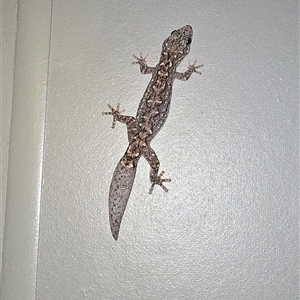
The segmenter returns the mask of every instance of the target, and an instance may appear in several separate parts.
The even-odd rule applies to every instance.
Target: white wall
[[[17,0],[3,0],[1,6],[2,20],[1,34],[2,32],[1,48],[2,52],[1,71],[2,76],[1,87],[1,157],[1,183],[0,206],[1,211],[0,214],[1,220],[0,257],[1,275],[2,273],[2,257],[3,241],[5,217],[6,197],[7,177],[8,167],[9,142],[11,119],[11,113],[13,93],[13,85],[15,54],[16,31],[17,17]]]
[[[16,73],[24,76],[15,78],[7,208],[4,247],[3,290],[4,300],[19,299],[227,299],[298,299],[298,113],[298,1],[147,1],[54,1],[52,6],[47,1],[20,1],[18,33]],[[111,176],[115,166],[127,147],[126,127],[119,123],[114,131],[110,129],[111,117],[101,115],[108,103],[114,106],[119,102],[128,115],[134,115],[150,77],[139,73],[139,68],[131,64],[133,54],[149,54],[148,63],[153,66],[158,60],[162,42],[171,31],[189,23],[195,29],[191,53],[178,70],[184,71],[189,61],[197,60],[205,65],[201,76],[194,74],[188,82],[175,82],[170,114],[165,126],[152,143],[167,177],[172,178],[168,194],[158,187],[149,196],[148,166],[144,159],[140,162],[133,190],[124,216],[118,242],[114,241],[109,230],[107,199]],[[38,49],[28,54],[25,47]]]

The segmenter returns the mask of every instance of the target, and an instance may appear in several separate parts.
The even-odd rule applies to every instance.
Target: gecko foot
[[[203,73],[197,70],[198,69],[204,66],[203,64],[196,66],[197,60],[196,60],[192,63],[194,64],[189,63],[188,70],[189,70],[196,73],[200,75]]]
[[[113,116],[113,120],[111,128],[115,128],[116,120],[117,122],[117,117],[120,116],[121,113],[125,112],[125,110],[120,111],[120,103],[117,103],[117,106],[115,110],[110,104],[107,104],[107,106],[112,110],[109,112],[102,112],[103,115],[111,115]]]
[[[132,56],[136,59],[136,60],[131,63],[133,64],[146,65],[146,60],[148,56],[149,55],[145,55],[144,58],[141,52],[139,57],[135,55]]]
[[[152,184],[149,191],[149,194],[152,194],[154,187],[156,184],[162,187],[165,192],[168,192],[168,190],[163,184],[163,182],[171,182],[171,179],[163,179],[161,178],[165,172],[163,170],[157,177],[155,181]]]

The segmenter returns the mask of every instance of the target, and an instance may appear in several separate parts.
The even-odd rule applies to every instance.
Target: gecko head
[[[162,48],[162,55],[170,61],[171,61],[174,66],[175,63],[174,67],[178,66],[185,56],[189,53],[192,40],[193,32],[192,27],[188,25],[185,26],[179,29],[172,31],[171,35],[164,41]]]

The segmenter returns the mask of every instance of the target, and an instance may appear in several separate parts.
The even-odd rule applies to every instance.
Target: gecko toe
[[[106,105],[112,110],[109,112],[102,112],[103,115],[111,115],[113,116],[113,120],[111,128],[113,128],[114,130],[116,123],[117,119],[121,114],[125,112],[125,109],[121,110],[120,109],[120,103],[117,103],[116,109],[115,109],[109,104]]]
[[[165,192],[169,192],[168,191],[167,187],[162,183],[165,182],[171,182],[171,179],[163,179],[161,178],[165,172],[163,170],[157,177],[155,181],[153,181],[151,186],[149,190],[149,194],[152,194],[153,190],[155,185],[158,185],[162,187]]]

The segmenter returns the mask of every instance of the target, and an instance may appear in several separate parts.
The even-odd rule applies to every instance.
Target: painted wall
[[[1,107],[1,176],[1,192],[0,196],[1,222],[0,253],[0,265],[2,268],[2,254],[5,218],[6,196],[8,166],[9,146],[9,142],[11,119],[11,114],[13,93],[14,75],[15,52],[17,17],[17,1],[4,0],[1,7],[2,11],[2,26],[1,30],[2,36],[2,59],[1,63],[2,71]]]
[[[14,95],[8,183],[8,194],[4,242],[3,299],[209,299],[268,299],[298,300],[298,113],[299,68],[298,61],[298,1],[147,1],[54,1],[20,1],[19,6]],[[149,166],[145,160],[140,161],[132,193],[124,216],[118,242],[112,238],[109,227],[107,202],[110,180],[115,166],[127,147],[126,127],[119,123],[111,130],[111,117],[102,115],[108,103],[114,106],[119,102],[128,115],[134,115],[151,76],[140,74],[138,66],[132,64],[132,54],[148,54],[149,66],[158,62],[162,42],[172,31],[186,24],[193,26],[194,35],[191,51],[178,70],[184,71],[190,60],[205,64],[201,77],[196,74],[187,82],[175,81],[170,113],[166,124],[152,144],[167,178],[172,178],[168,194],[158,187],[149,195]]]

